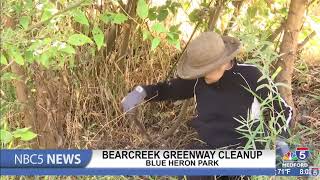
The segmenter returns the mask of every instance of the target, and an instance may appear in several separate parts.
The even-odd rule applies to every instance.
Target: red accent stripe
[[[309,150],[309,148],[305,147],[300,147],[296,148],[296,150]]]

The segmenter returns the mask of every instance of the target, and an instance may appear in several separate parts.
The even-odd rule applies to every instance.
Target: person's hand
[[[122,106],[124,112],[131,111],[135,106],[143,101],[146,96],[146,92],[145,91],[141,86],[137,86],[134,90],[129,93],[128,94],[128,95],[123,98],[121,102]]]
[[[290,147],[289,146],[284,139],[280,138],[277,138],[276,141],[276,151],[283,156],[284,155],[289,151],[290,151]]]

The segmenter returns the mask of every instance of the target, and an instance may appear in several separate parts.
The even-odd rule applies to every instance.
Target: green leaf
[[[19,76],[13,73],[9,72],[5,72],[2,76],[1,74],[1,81],[11,80],[15,80],[18,79],[16,80],[20,79]]]
[[[280,65],[272,75],[271,78],[273,81],[280,72],[281,72],[282,68]]]
[[[148,16],[149,20],[153,20],[157,19],[156,7],[152,7],[151,9],[150,7],[148,14],[149,12]]]
[[[162,8],[162,10],[161,8],[157,17],[157,19],[158,21],[162,21],[166,19],[168,15],[169,14],[167,9]]]
[[[76,21],[81,24],[88,26],[89,26],[89,22],[84,12],[78,9],[74,12],[73,16],[75,20]]]
[[[165,6],[170,6],[172,2],[171,0],[167,0]]]
[[[179,39],[179,34],[176,32],[167,32],[167,36],[171,39]]]
[[[7,60],[3,54],[1,54],[0,60],[0,64],[7,65],[8,64]]]
[[[93,37],[94,40],[97,46],[97,47],[99,51],[101,47],[102,47],[104,43],[104,35],[102,31],[99,27],[94,27],[92,31]]]
[[[25,29],[27,29],[29,24],[30,24],[31,19],[30,16],[22,16],[19,21],[19,24]]]
[[[174,34],[170,32],[167,33],[167,38],[170,39],[174,39]]]
[[[43,38],[43,43],[47,45],[51,44],[52,40],[51,38],[45,38],[44,40]]]
[[[170,27],[169,30],[171,32],[177,33],[181,33],[180,29],[179,31],[179,26],[181,25],[174,25]]]
[[[181,50],[181,46],[179,41],[177,41],[175,45],[175,48],[179,50]]]
[[[41,53],[40,59],[39,59],[41,64],[45,67],[48,68],[49,68],[49,61],[50,57],[49,57],[48,53],[43,53],[42,55]]]
[[[33,63],[34,61],[35,56],[34,55],[32,51],[25,51],[25,61],[29,63]]]
[[[34,0],[26,0],[25,3],[25,7],[24,5],[25,9],[26,10],[30,10],[34,8],[33,1]]]
[[[107,24],[111,22],[117,24],[121,24],[128,20],[128,17],[122,13],[114,13],[110,12],[106,12],[100,16],[100,18],[103,22]]]
[[[27,49],[29,51],[33,51],[41,47],[42,45],[42,40],[37,40],[31,44]]]
[[[143,41],[145,41],[145,40],[150,38],[151,36],[150,32],[146,30],[143,30],[142,34],[143,32]]]
[[[160,39],[157,37],[153,39],[152,42],[151,49],[152,51],[157,48],[160,43]]]
[[[104,13],[99,17],[103,22],[107,24],[111,22],[112,22],[113,18],[113,13],[107,12]]]
[[[191,6],[191,2],[187,2],[189,1],[185,2],[182,4],[182,8],[185,10],[189,9]]]
[[[281,8],[278,12],[283,15],[287,15],[288,13],[288,8],[286,7],[282,7],[284,8]]]
[[[20,65],[24,65],[24,60],[22,56],[22,55],[18,49],[18,48],[15,47],[10,45],[9,47],[8,45],[9,50],[8,48],[8,53],[11,58],[18,64]]]
[[[35,138],[36,136],[37,138],[37,134],[36,134],[31,131],[26,131],[28,132],[23,133],[21,137],[21,140],[24,141],[29,141]]]
[[[2,144],[6,144],[12,141],[13,137],[11,133],[5,130],[2,130],[1,128],[0,133],[0,140]]]
[[[137,8],[136,11],[138,15],[141,19],[144,19],[148,17],[148,13],[149,11],[147,3],[146,4],[145,0],[138,0]]]
[[[17,14],[20,14],[21,13],[23,8],[23,4],[21,3],[13,3],[11,4],[12,6],[13,11]]]
[[[49,9],[45,9],[43,12],[42,16],[41,17],[41,21],[44,21],[48,19],[52,16],[52,14]]]
[[[181,4],[177,2],[174,2],[171,4],[172,5],[167,8],[174,14],[176,14],[179,7],[183,7],[182,6]]]
[[[200,10],[199,9],[195,9],[188,15],[190,16],[188,16],[190,21],[194,23],[202,20],[201,19],[199,16]]]
[[[169,44],[175,46],[175,48],[179,49],[180,51],[180,43],[179,39],[174,39],[176,38],[173,39],[169,36],[168,37],[167,39]],[[168,32],[168,36],[169,34]]]
[[[16,138],[18,138],[22,136],[22,135],[28,131],[29,131],[30,128],[29,127],[27,128],[21,128],[17,129],[13,132],[13,136]]]
[[[83,34],[74,34],[70,36],[67,42],[72,45],[77,46],[81,46],[85,44],[90,43],[90,44],[94,42],[87,36]]]
[[[253,6],[254,7],[249,7],[247,11],[247,14],[250,16],[248,17],[254,18],[257,12],[257,7]]]
[[[158,23],[154,24],[151,28],[152,30],[158,32],[159,33],[166,32],[166,30],[163,24],[161,23]]]
[[[67,45],[63,48],[59,49],[59,50],[68,54],[75,54],[75,49],[71,46],[69,45]]]
[[[13,136],[16,138],[21,138],[21,140],[26,141],[28,141],[33,139],[38,135],[34,133],[29,129],[31,128],[23,128],[21,129],[17,129],[13,132]]]
[[[114,15],[112,22],[116,24],[121,24],[125,22],[128,18],[127,16],[121,13],[118,13]]]
[[[168,36],[167,37],[168,43],[171,45],[175,46],[176,49],[180,50],[181,46],[180,48],[180,42],[178,37],[174,37],[176,36],[172,33],[167,33]]]

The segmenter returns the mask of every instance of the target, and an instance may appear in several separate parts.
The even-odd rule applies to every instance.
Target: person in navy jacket
[[[242,125],[235,119],[246,119],[250,118],[258,121],[261,117],[260,104],[269,96],[281,98],[273,100],[269,108],[274,117],[278,117],[275,128],[282,131],[279,135],[288,136],[289,125],[292,118],[292,109],[277,93],[276,88],[270,89],[263,84],[269,84],[268,78],[261,78],[263,74],[256,66],[248,64],[240,63],[234,59],[238,53],[241,45],[239,40],[235,38],[227,36],[221,36],[214,32],[203,32],[189,44],[178,63],[177,70],[178,77],[167,81],[149,85],[141,85],[137,86],[122,100],[122,104],[124,111],[131,111],[138,104],[145,100],[155,101],[174,100],[178,100],[194,98],[196,103],[197,116],[192,121],[191,125],[198,133],[202,141],[206,142],[206,147],[216,149],[226,147],[233,149],[239,148],[243,148],[248,140],[235,129]],[[261,149],[265,147],[261,144],[257,144],[255,147]]]

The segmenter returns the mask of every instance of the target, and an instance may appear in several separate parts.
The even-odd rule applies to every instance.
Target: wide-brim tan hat
[[[180,60],[178,63],[177,70],[178,76],[184,79],[193,79],[205,76],[208,73],[214,70],[224,64],[231,61],[239,52],[241,45],[240,41],[238,39],[228,36],[222,36],[214,32],[203,32],[196,38],[190,42],[185,51],[182,55]]]

